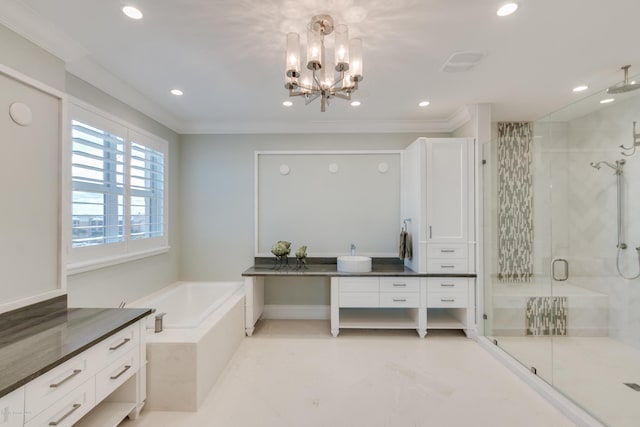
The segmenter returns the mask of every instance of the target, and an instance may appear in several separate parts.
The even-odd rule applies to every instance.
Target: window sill
[[[167,246],[164,246],[158,248],[117,256],[98,259],[89,261],[67,264],[66,270],[67,276],[78,274],[111,266],[119,264],[133,261],[152,256],[167,253],[171,247]]]

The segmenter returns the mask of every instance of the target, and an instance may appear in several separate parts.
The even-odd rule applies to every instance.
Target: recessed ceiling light
[[[605,104],[613,102],[616,99],[612,98],[608,98],[600,101],[601,104]]]
[[[359,101],[352,101],[350,105],[354,107],[360,106],[361,104],[361,102]]]
[[[141,11],[137,8],[133,6],[124,6],[122,9],[123,13],[129,18],[137,20],[142,19],[143,15]]]
[[[518,8],[518,4],[516,3],[506,3],[499,8],[497,12],[497,15],[501,17],[507,16],[513,14]]]
[[[179,89],[173,89],[169,92],[172,94],[177,96],[181,96],[183,95],[183,91]]]
[[[292,106],[294,102],[286,100],[288,101],[283,101],[282,104],[283,106],[288,107]]]
[[[573,87],[573,92],[581,92],[587,90],[589,87],[586,85],[581,85],[574,88]]]
[[[421,101],[418,105],[421,107],[425,107],[431,104],[430,103],[429,101]]]

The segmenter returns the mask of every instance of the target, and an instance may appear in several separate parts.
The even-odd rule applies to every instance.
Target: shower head
[[[590,165],[594,168],[600,170],[603,164],[614,170],[616,175],[622,175],[623,171],[623,167],[626,163],[626,159],[621,159],[614,162],[616,163],[614,164],[606,161],[590,162]]]
[[[629,81],[628,76],[628,70],[630,67],[630,65],[627,65],[620,68],[624,71],[624,80],[621,82],[609,87],[606,92],[610,94],[616,94],[629,92],[640,88],[640,82],[634,81]]]

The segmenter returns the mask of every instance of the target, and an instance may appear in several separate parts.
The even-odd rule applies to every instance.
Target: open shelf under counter
[[[465,320],[466,313],[466,309],[444,308],[427,308],[427,329],[466,329],[466,324]]]
[[[136,407],[136,403],[120,402],[113,402],[103,401],[89,413],[77,422],[76,427],[90,427],[94,426],[115,427],[119,425]]]
[[[418,328],[418,309],[412,308],[340,308],[339,327],[344,328],[379,329],[414,329]]]

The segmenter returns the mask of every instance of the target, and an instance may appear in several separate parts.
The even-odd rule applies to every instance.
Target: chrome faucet
[[[351,243],[350,248],[350,252],[351,256],[355,256],[356,252],[356,248],[355,244]]]
[[[163,317],[168,313],[164,312],[155,315],[155,328],[153,332],[158,333],[162,332],[163,328]]]

